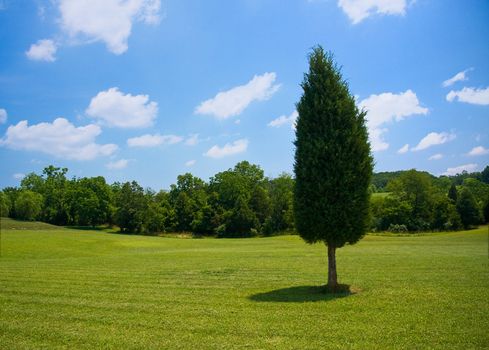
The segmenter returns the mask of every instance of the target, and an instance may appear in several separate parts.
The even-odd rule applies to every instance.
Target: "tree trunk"
[[[335,254],[336,252],[336,247],[332,245],[328,245],[327,247],[328,251],[328,284],[327,286],[330,291],[335,291],[337,288],[338,283],[337,282],[336,258]]]

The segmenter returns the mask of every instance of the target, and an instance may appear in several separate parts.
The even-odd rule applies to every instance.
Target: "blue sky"
[[[437,175],[482,170],[489,161],[489,1],[401,0],[187,0],[38,0],[28,1],[0,0],[0,187],[17,185],[24,174],[41,171],[46,165],[69,167],[71,177],[104,175],[109,182],[133,180],[153,189],[168,188],[180,173],[191,172],[205,180],[243,160],[259,164],[269,177],[293,170],[295,105],[301,94],[300,83],[307,68],[307,54],[317,43],[333,52],[360,106],[368,111],[368,124],[377,171],[417,168]]]

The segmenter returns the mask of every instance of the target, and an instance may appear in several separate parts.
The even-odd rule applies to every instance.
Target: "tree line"
[[[68,226],[90,226],[107,225],[116,226],[125,233],[191,232],[195,234],[222,237],[244,237],[260,235],[272,235],[284,232],[294,232],[293,200],[295,181],[291,175],[285,173],[275,178],[267,178],[259,166],[242,160],[232,168],[217,174],[205,181],[189,173],[178,176],[176,184],[171,185],[169,190],[156,191],[145,189],[135,181],[123,183],[108,184],[103,177],[67,178],[68,169],[48,166],[40,174],[30,173],[22,180],[19,187],[6,187],[0,193],[1,215],[23,220],[38,220],[57,225]],[[450,177],[444,176],[436,177],[428,173],[413,170],[390,173],[380,173],[382,178],[393,174],[382,188],[382,193],[375,185],[379,175],[375,173],[372,180],[370,205],[371,219],[370,229],[374,231],[395,231],[456,230],[473,226],[489,221],[489,166],[481,172],[465,173]]]
[[[270,235],[295,229],[292,208],[294,180],[290,175],[284,173],[273,179],[265,178],[263,170],[258,166],[243,160],[233,168],[216,174],[207,182],[189,173],[178,176],[176,184],[171,185],[170,189],[156,192],[151,189],[145,189],[135,181],[123,183],[108,184],[103,177],[79,178],[68,179],[66,175],[69,169],[50,166],[45,168],[40,175],[33,173],[27,175],[21,182],[19,187],[9,187],[0,192],[0,199],[3,216],[24,220],[38,220],[61,226],[94,226],[107,224],[118,226],[123,233],[190,232],[201,235],[214,235],[220,237],[242,237],[259,235]]]

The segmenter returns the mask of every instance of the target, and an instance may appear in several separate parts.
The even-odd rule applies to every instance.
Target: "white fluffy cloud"
[[[412,115],[427,115],[428,109],[421,106],[416,94],[409,89],[404,92],[397,94],[388,92],[377,95],[374,94],[359,102],[359,107],[367,110],[367,124],[369,131],[370,140],[373,151],[380,151],[388,149],[389,145],[383,138],[383,135],[389,130],[382,126],[395,121],[400,121]]]
[[[149,95],[134,95],[122,93],[116,86],[105,91],[99,92],[96,96],[92,98],[89,106],[86,111],[88,116],[101,120],[105,125],[122,128],[142,128],[151,126],[158,113],[158,103],[149,100]]]
[[[435,154],[429,157],[428,160],[439,160],[443,158],[443,155],[439,153]]]
[[[447,87],[452,85],[457,82],[461,81],[465,81],[468,80],[466,73],[471,70],[473,70],[470,68],[468,69],[467,69],[454,75],[454,76],[449,79],[445,80],[442,84],[443,87]]]
[[[241,153],[246,151],[248,146],[248,139],[239,139],[232,143],[228,143],[221,147],[215,145],[208,150],[204,155],[208,157],[215,158],[220,158],[237,154]]]
[[[276,78],[276,74],[272,72],[261,75],[255,75],[247,84],[238,86],[223,92],[219,92],[216,96],[201,103],[195,110],[195,114],[211,115],[219,119],[226,119],[230,117],[239,115],[254,101],[261,101],[269,99],[279,88],[280,84],[274,84]]]
[[[476,171],[478,164],[470,163],[471,164],[466,164],[451,168],[447,168],[446,172],[445,172],[441,175],[452,176],[462,173],[463,171],[472,172]]]
[[[353,24],[359,23],[368,17],[375,14],[390,15],[404,15],[407,7],[407,0],[339,0],[338,5],[347,15],[349,17]]]
[[[7,120],[8,116],[7,111],[4,109],[0,108],[0,124],[4,124]]]
[[[452,133],[442,132],[440,133],[432,132],[428,134],[418,143],[417,147],[412,148],[412,151],[420,151],[436,145],[440,145],[448,142],[451,141],[456,138],[456,135]]]
[[[404,154],[408,152],[409,150],[409,144],[405,144],[404,146],[400,148],[397,152],[399,154]]]
[[[466,155],[471,156],[479,156],[489,154],[489,149],[487,149],[482,146],[478,146],[476,147],[475,147]]]
[[[194,165],[195,165],[196,161],[197,160],[190,160],[186,162],[185,165],[186,167],[190,167]]]
[[[0,144],[9,148],[17,150],[37,151],[61,158],[76,160],[90,160],[102,156],[108,156],[114,153],[118,148],[116,144],[108,144],[102,145],[95,143],[95,138],[102,132],[99,126],[92,124],[81,127],[76,127],[67,120],[63,118],[57,118],[51,123],[45,122],[29,126],[27,120],[21,121],[16,125],[13,125],[8,128],[4,137],[0,140]]]
[[[127,159],[120,159],[120,160],[108,162],[106,165],[106,168],[110,170],[119,170],[123,169],[127,167],[129,162]]]
[[[153,147],[158,146],[164,144],[175,144],[180,142],[184,139],[182,137],[174,135],[162,135],[156,134],[152,135],[150,134],[146,134],[141,136],[128,139],[127,142],[128,146],[133,147]]]
[[[133,22],[138,21],[150,24],[157,24],[160,19],[159,13],[161,4],[160,0],[75,0],[59,0],[59,10],[61,14],[60,22],[62,27],[71,37],[85,40],[88,42],[104,42],[110,52],[117,54],[123,54],[128,48],[128,39],[131,33]]]
[[[367,111],[367,123],[370,128],[376,128],[386,123],[394,121],[400,121],[410,116],[420,114],[425,115],[428,113],[428,109],[421,106],[416,94],[411,90],[409,89],[402,93],[394,94],[389,92],[376,95],[372,95],[360,102],[359,106]]]
[[[462,90],[456,91],[453,90],[448,93],[445,99],[450,102],[457,100],[460,102],[464,102],[472,104],[483,105],[489,105],[489,87],[482,89],[484,88],[479,89],[470,87],[464,87]]]
[[[56,59],[55,55],[57,51],[57,45],[53,40],[45,39],[43,40],[39,40],[36,44],[32,44],[29,49],[26,53],[26,55],[29,59],[34,60],[50,62],[54,62]]]
[[[295,124],[298,117],[298,113],[295,109],[289,116],[283,115],[275,119],[268,123],[268,126],[273,127],[280,127],[284,125],[290,125],[293,130],[295,128]]]

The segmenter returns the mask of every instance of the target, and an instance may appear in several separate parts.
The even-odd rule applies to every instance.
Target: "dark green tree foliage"
[[[170,201],[175,210],[177,221],[176,229],[179,231],[192,231],[192,224],[196,218],[197,212],[207,204],[207,195],[205,182],[189,173],[178,176],[176,185],[171,185],[170,196]]]
[[[481,171],[481,176],[480,180],[486,184],[489,184],[489,166],[486,166],[482,172]]]
[[[455,184],[451,183],[453,184],[451,185],[448,193],[448,198],[454,203],[458,202],[457,201],[458,196],[458,192]]]
[[[270,200],[270,215],[264,225],[263,233],[269,235],[276,232],[291,231],[294,227],[293,202],[294,179],[288,174],[281,174],[279,177],[269,180],[268,189]]]
[[[408,222],[399,222],[396,224],[406,224],[411,231],[418,231],[430,229],[430,224],[432,220],[432,213],[434,189],[432,184],[432,180],[430,175],[424,172],[420,172],[413,169],[405,172],[397,178],[388,183],[387,189],[395,196],[399,198],[400,202],[407,202],[411,208],[410,218]]]
[[[461,228],[462,224],[460,216],[457,211],[455,204],[452,200],[446,196],[442,195],[437,195],[434,199],[432,229],[437,230],[456,230]]]
[[[11,205],[9,197],[3,192],[0,192],[0,217],[8,217],[10,212],[10,209]]]
[[[51,166],[46,167],[43,171],[44,182],[40,193],[44,198],[44,202],[42,215],[43,221],[58,225],[67,225],[69,222],[69,208],[67,196],[67,188],[69,184],[66,175],[68,168],[63,168]]]
[[[216,217],[214,221],[217,224],[216,229],[217,236],[226,237],[251,236],[260,231],[268,216],[270,206],[268,193],[266,189],[266,182],[264,178],[263,170],[258,166],[245,161],[237,163],[234,168],[217,174],[210,180],[209,188]]]
[[[42,195],[28,190],[24,190],[19,192],[15,202],[15,211],[18,219],[30,221],[36,220],[39,216],[41,212],[42,208],[43,200]]]
[[[483,206],[483,213],[484,223],[489,223],[489,196],[487,196]]]
[[[332,289],[337,288],[337,280],[335,254],[336,250],[348,243],[353,244],[362,238],[367,230],[369,222],[369,187],[371,180],[373,164],[365,121],[366,113],[357,109],[355,102],[333,59],[332,54],[325,53],[321,47],[315,47],[309,57],[309,71],[305,76],[302,84],[303,94],[297,106],[299,116],[297,121],[295,162],[294,167],[296,178],[294,198],[295,225],[302,238],[308,243],[323,242],[328,246],[328,286]]]
[[[466,229],[479,224],[481,219],[479,209],[476,201],[472,193],[468,189],[464,188],[460,192],[457,204],[457,210],[460,215],[461,220],[463,225]]]
[[[120,227],[121,232],[130,233],[138,233],[143,231],[144,218],[148,207],[147,198],[142,187],[135,181],[124,183],[117,191],[115,201],[117,209],[115,216],[115,223]]]

